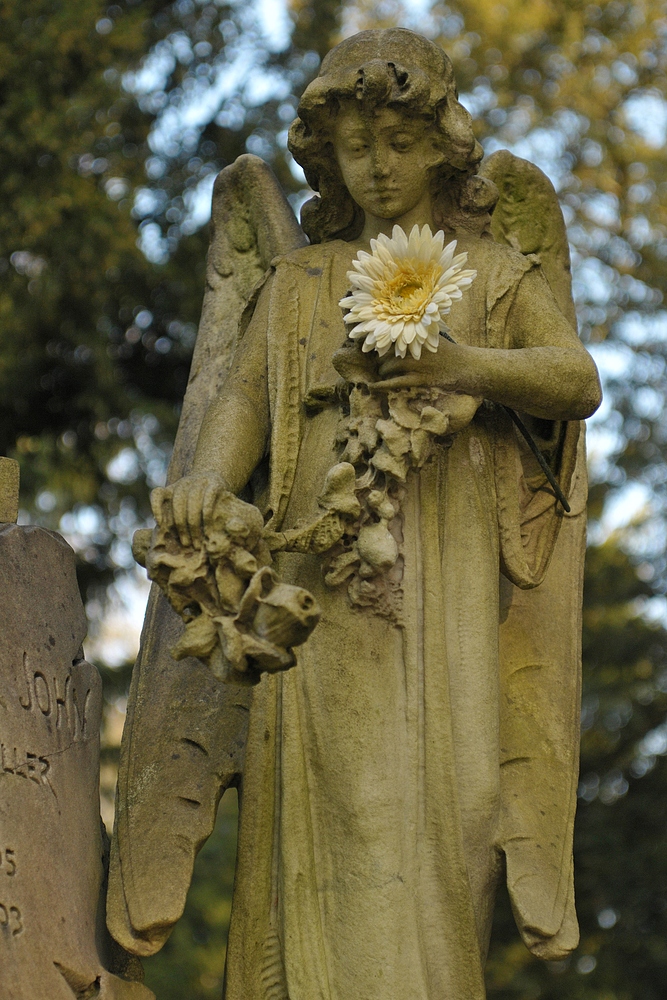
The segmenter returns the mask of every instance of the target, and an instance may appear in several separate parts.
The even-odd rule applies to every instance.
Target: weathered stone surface
[[[16,523],[18,516],[19,492],[19,464],[13,459],[0,456],[0,523]]]
[[[126,982],[106,971],[103,901],[104,851],[99,813],[99,730],[101,715],[101,680],[96,669],[83,659],[82,644],[86,631],[85,615],[77,586],[73,552],[59,535],[33,526],[1,525],[0,530],[0,820],[0,963],[3,1000],[69,1000],[73,997],[104,997],[119,1000],[148,1000],[153,994],[140,984]]]

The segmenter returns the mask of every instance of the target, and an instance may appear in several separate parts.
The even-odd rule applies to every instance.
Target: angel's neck
[[[366,212],[364,226],[360,238],[360,242],[369,243],[370,239],[375,238],[381,233],[391,237],[393,228],[397,223],[408,235],[415,224],[421,226],[428,224],[434,233],[439,227],[434,222],[429,193],[426,193],[419,203],[407,212],[398,217],[387,219]]]

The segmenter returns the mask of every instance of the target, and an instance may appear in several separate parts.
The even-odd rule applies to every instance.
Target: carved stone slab
[[[85,616],[75,577],[74,553],[59,535],[39,528],[0,524],[0,963],[2,1000],[70,1000],[74,997],[149,1000],[154,994],[138,983],[131,983],[110,974],[104,967],[103,844],[99,813],[99,730],[101,715],[101,680],[96,669],[84,660],[81,645],[86,632]]]
[[[9,523],[16,523],[18,516],[19,494],[19,463],[15,460],[0,455],[0,522]]]

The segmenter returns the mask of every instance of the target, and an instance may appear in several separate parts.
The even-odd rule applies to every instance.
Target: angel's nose
[[[377,178],[382,178],[388,176],[389,172],[388,160],[385,151],[378,147],[373,150],[372,159],[372,168],[373,176]]]

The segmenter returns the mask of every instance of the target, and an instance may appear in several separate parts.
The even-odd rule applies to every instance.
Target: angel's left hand
[[[424,348],[419,361],[408,355],[404,360],[389,354],[380,360],[378,372],[380,378],[371,387],[373,391],[383,392],[415,387],[437,387],[446,391],[465,392],[472,388],[467,384],[464,358],[465,350],[461,346],[441,338],[438,350],[433,353]]]

